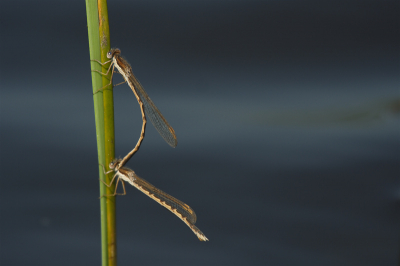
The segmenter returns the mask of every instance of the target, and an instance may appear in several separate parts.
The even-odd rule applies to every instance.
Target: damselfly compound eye
[[[112,57],[112,56],[111,52],[108,52],[107,54],[107,58],[111,59]]]

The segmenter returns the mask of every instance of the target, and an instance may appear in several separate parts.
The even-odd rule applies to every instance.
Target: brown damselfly
[[[110,171],[106,173],[103,165],[103,169],[106,175],[114,170],[115,174],[110,183],[111,184],[107,184],[101,180],[106,186],[110,187],[116,177],[117,179],[114,194],[110,195],[104,195],[101,197],[106,196],[125,195],[126,193],[124,182],[125,181],[129,183],[136,188],[163,206],[174,214],[184,222],[193,232],[197,236],[200,241],[208,241],[207,237],[194,225],[196,223],[197,217],[194,211],[190,206],[157,188],[145,180],[136,175],[134,171],[130,169],[125,167],[120,167],[122,159],[114,159],[109,165]],[[123,193],[117,193],[118,182],[122,182]]]
[[[126,82],[132,90],[136,97],[140,106],[141,110],[143,123],[140,137],[134,149],[123,158],[120,162],[120,167],[126,164],[126,163],[139,148],[144,137],[147,120],[146,117],[148,117],[156,129],[166,142],[172,147],[176,147],[177,143],[177,140],[175,132],[147,94],[134,74],[130,65],[121,55],[121,51],[117,48],[112,48],[107,54],[107,56],[110,60],[106,62],[102,63],[96,60],[93,60],[103,65],[111,62],[111,63],[106,73],[103,73],[93,70],[103,75],[108,75],[110,69],[114,75],[114,69],[117,68],[118,72],[122,75],[125,81],[119,84],[125,83]],[[106,87],[112,84],[112,77],[110,83]]]

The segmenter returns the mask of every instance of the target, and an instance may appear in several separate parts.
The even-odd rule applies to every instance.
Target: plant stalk
[[[96,128],[98,154],[99,172],[100,179],[109,184],[111,180],[112,175],[105,176],[102,165],[106,166],[108,171],[108,165],[114,158],[114,130],[112,86],[96,93],[97,90],[110,83],[111,73],[106,77],[96,72],[92,72],[92,81]],[[106,0],[86,0],[88,31],[89,41],[90,59],[104,62],[108,60],[106,55],[110,48],[107,5]],[[108,188],[100,181],[100,198],[101,234],[102,266],[112,266],[116,265],[116,238],[115,215],[115,197],[101,197],[101,196],[114,193],[115,185]],[[99,63],[91,61],[91,69],[106,72],[110,64],[102,66]]]

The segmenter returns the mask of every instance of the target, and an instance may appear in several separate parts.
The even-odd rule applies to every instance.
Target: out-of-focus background
[[[112,46],[120,48],[147,92],[177,133],[179,145],[174,149],[169,147],[150,123],[141,149],[128,164],[140,176],[191,206],[198,215],[197,225],[211,241],[203,243],[175,216],[131,186],[127,187],[127,196],[117,198],[118,258],[120,265],[396,265],[399,258],[400,220],[400,71],[399,1],[315,1],[146,1],[110,0],[108,4]],[[100,265],[99,183],[85,5],[84,1],[2,1],[0,10],[1,36],[1,232],[0,265]],[[141,127],[141,117],[137,101],[128,86],[115,87],[116,155],[123,156],[136,145]]]

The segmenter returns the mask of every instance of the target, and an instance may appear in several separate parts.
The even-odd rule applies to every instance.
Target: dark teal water
[[[128,164],[141,177],[188,204],[195,210],[198,218],[197,225],[211,241],[202,244],[180,220],[132,187],[127,187],[127,195],[118,199],[118,261],[122,265],[396,265],[399,258],[400,162],[400,92],[397,12],[399,5],[396,1],[296,2],[202,2],[189,4],[177,1],[167,6],[161,3],[116,1],[109,3],[113,46],[119,46],[149,95],[176,131],[178,138],[178,148],[169,148],[150,123],[141,149]],[[49,2],[42,6],[18,7],[8,3],[1,8],[3,45],[0,112],[1,132],[1,265],[100,265],[100,230],[97,158],[84,3]],[[116,155],[123,156],[134,147],[140,134],[141,116],[134,96],[126,85],[115,88]],[[32,9],[37,14],[33,20]]]

